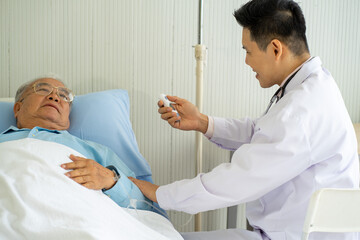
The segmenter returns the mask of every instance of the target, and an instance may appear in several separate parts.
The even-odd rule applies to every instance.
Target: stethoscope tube
[[[283,86],[278,89],[275,93],[271,99],[269,104],[264,114],[263,115],[267,114],[272,105],[275,101],[276,99],[276,103],[284,96],[285,90],[285,89],[288,84],[293,78],[300,70],[303,66],[303,64],[300,68],[287,79]],[[304,64],[307,62],[311,61],[314,57],[312,57],[308,59]],[[280,97],[279,94],[279,92],[280,93]],[[280,92],[281,91],[281,94]]]
[[[275,93],[271,99],[269,104],[264,114],[264,116],[268,112],[272,105],[275,101],[276,99],[276,103],[284,96],[285,90],[285,89],[288,84],[299,71],[301,68],[294,73],[290,76],[284,84],[284,85],[279,88]],[[280,92],[280,97],[279,95]]]

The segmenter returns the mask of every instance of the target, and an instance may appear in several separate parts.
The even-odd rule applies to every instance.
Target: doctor
[[[311,57],[305,33],[306,28],[303,14],[298,4],[290,0],[252,0],[233,13],[237,21],[243,27],[242,42],[246,55],[245,63],[253,69],[261,87],[266,88],[276,85],[280,86],[263,115],[256,119],[229,119],[207,116],[199,112],[195,106],[186,100],[168,95],[169,100],[173,101],[180,117],[159,102],[161,118],[167,121],[172,127],[183,130],[195,130],[204,133],[206,137],[220,147],[235,151],[231,163],[223,163],[207,173],[199,174],[196,178],[179,181],[160,187],[147,182],[131,179],[150,200],[157,201],[162,208],[194,213],[246,203],[246,214],[250,224],[254,228],[252,232],[240,229],[224,230],[202,233],[184,233],[184,239],[237,239],[296,240],[300,239],[307,208],[311,194],[321,188],[359,188],[359,172],[356,139],[353,127],[339,90],[330,73],[323,67],[319,57]],[[356,234],[327,234],[313,233],[311,239],[358,239]]]

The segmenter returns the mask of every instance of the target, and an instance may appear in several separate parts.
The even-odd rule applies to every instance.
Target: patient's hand
[[[64,174],[76,182],[82,185],[87,188],[92,189],[98,190],[103,188],[108,189],[112,187],[115,183],[114,178],[114,173],[110,170],[104,167],[92,159],[88,159],[72,155],[71,154],[69,158],[74,162],[63,164],[62,163],[61,167],[67,170],[72,170]]]
[[[154,202],[157,202],[156,194],[156,190],[160,187],[159,186],[147,181],[137,179],[132,177],[128,177],[140,190],[147,198]]]

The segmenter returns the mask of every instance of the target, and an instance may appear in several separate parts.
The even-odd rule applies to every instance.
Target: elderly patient
[[[10,141],[29,138],[58,143],[66,146],[80,153],[85,157],[71,155],[58,167],[67,170],[65,175],[83,186],[90,189],[101,190],[120,206],[125,207],[129,207],[130,198],[135,198],[143,201],[137,201],[137,208],[148,210],[152,208],[142,200],[147,200],[133,183],[128,180],[127,176],[134,176],[130,169],[122,162],[116,154],[106,147],[96,143],[82,140],[70,134],[66,130],[70,127],[69,114],[74,96],[71,91],[59,79],[53,78],[41,78],[30,82],[26,83],[19,88],[16,94],[14,108],[14,113],[17,123],[17,127],[12,126],[0,135],[0,143]]]

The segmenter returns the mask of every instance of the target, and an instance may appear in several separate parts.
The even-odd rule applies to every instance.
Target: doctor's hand
[[[174,96],[167,95],[167,97],[170,101],[176,104],[172,104],[178,112],[180,116],[173,112],[171,107],[164,107],[162,99],[158,103],[159,108],[158,111],[161,115],[161,118],[169,123],[172,127],[183,130],[194,130],[199,131],[203,133],[206,133],[208,126],[208,118],[205,114],[200,113],[196,106],[190,102],[184,99]]]
[[[154,202],[157,202],[156,194],[156,190],[160,187],[159,186],[147,181],[137,179],[132,177],[128,177],[140,190],[147,198]]]
[[[62,164],[61,167],[67,170],[72,170],[64,174],[67,176],[71,178],[71,179],[87,188],[92,189],[99,190],[104,188],[109,190],[115,183],[114,177],[114,173],[109,169],[104,167],[95,161],[95,160],[83,158],[78,156],[71,155],[69,157],[73,162]]]

